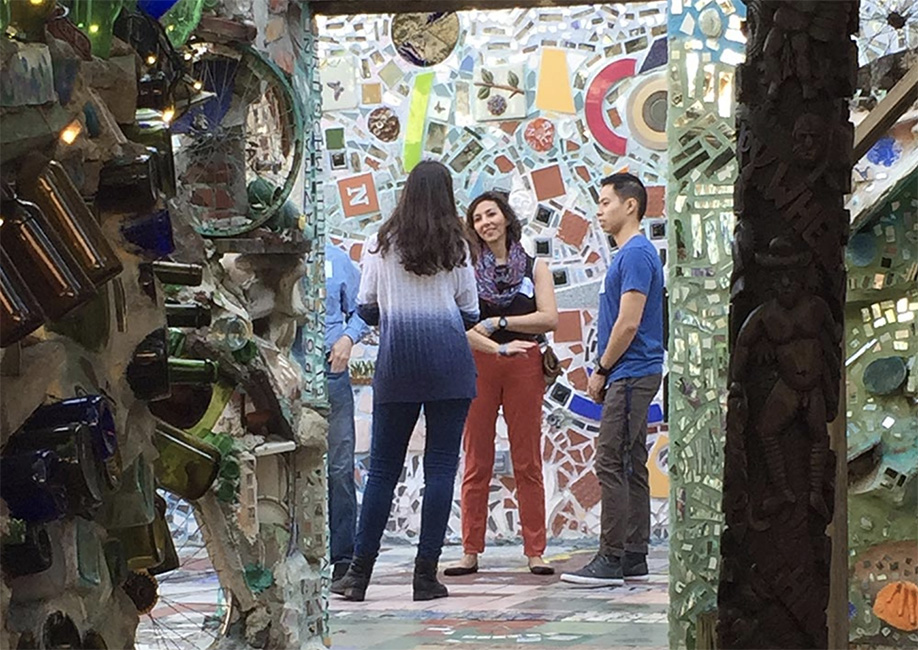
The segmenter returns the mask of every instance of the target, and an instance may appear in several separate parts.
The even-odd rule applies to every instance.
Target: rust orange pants
[[[489,508],[489,497],[495,454],[496,419],[501,405],[507,426],[525,552],[526,556],[541,556],[546,546],[545,500],[542,471],[541,438],[542,401],[545,388],[539,347],[535,347],[525,355],[506,357],[473,351],[478,372],[476,397],[472,402],[463,434],[464,470],[461,494],[461,510],[463,545],[465,553],[480,553],[484,551]]]

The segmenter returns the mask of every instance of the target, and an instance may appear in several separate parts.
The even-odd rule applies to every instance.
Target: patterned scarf
[[[526,271],[528,259],[525,251],[519,242],[514,242],[509,245],[508,260],[506,265],[498,265],[495,256],[488,246],[483,246],[475,269],[479,298],[499,307],[506,307],[513,301],[519,290]]]

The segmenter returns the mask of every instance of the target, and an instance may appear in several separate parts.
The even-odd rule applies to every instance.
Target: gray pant
[[[628,378],[612,382],[608,387],[604,400],[597,446],[595,470],[601,486],[601,525],[600,554],[621,557],[625,552],[646,554],[650,535],[650,516],[647,438],[647,415],[649,406],[660,386],[662,374],[655,374],[637,378]]]

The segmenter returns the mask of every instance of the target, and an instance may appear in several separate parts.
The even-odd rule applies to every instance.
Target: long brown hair
[[[422,161],[410,172],[398,203],[391,216],[381,227],[377,236],[378,246],[376,251],[384,256],[392,249],[397,248],[401,263],[408,272],[423,276],[434,275],[442,270],[447,271],[466,263],[468,247],[456,207],[451,176],[448,169],[441,163],[434,161]]]

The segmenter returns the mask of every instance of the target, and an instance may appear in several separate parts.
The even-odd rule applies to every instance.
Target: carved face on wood
[[[829,135],[828,130],[823,119],[814,113],[804,113],[798,117],[795,122],[792,135],[793,139],[793,152],[796,159],[806,163],[815,163],[823,157],[826,149],[825,144]]]

